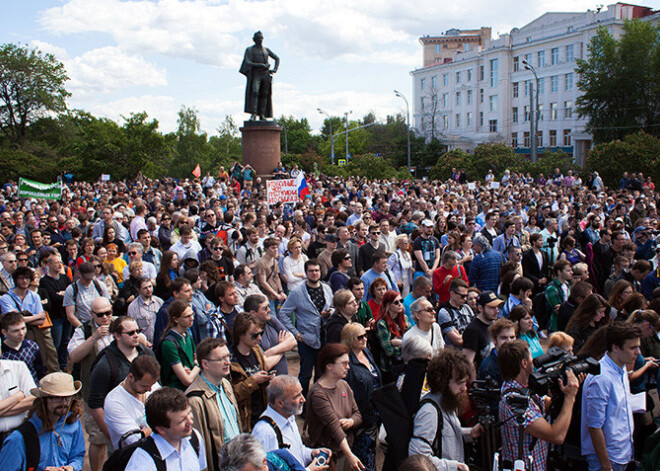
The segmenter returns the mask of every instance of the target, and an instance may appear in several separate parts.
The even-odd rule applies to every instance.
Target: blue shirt
[[[0,297],[0,308],[3,314],[14,311],[29,311],[32,315],[36,315],[44,311],[40,296],[30,290],[28,290],[23,301],[15,294],[13,289]]]
[[[471,286],[475,286],[482,291],[488,290],[496,292],[499,284],[499,271],[503,262],[503,256],[498,252],[492,249],[476,255],[471,264],[468,276],[469,280]]]
[[[192,433],[196,433],[200,444],[199,455],[196,454],[194,449],[190,442],[190,436],[181,440],[180,450],[177,450],[156,432],[152,433],[152,436],[161,456],[165,461],[167,471],[199,471],[207,468],[206,457],[204,442],[197,431],[193,429]],[[148,452],[138,447],[133,453],[126,467],[126,471],[156,471],[156,466],[154,460]]]
[[[411,291],[403,300],[403,305],[405,310],[405,314],[409,321],[412,327],[416,324],[411,313],[411,306],[412,304],[416,299],[413,295]]]
[[[632,438],[634,427],[632,411],[628,400],[630,392],[629,380],[626,369],[618,366],[607,353],[600,361],[601,371],[599,375],[588,375],[584,383],[582,397],[582,411],[581,434],[582,454],[588,459],[596,456],[588,427],[602,429],[610,461],[619,464],[629,463],[633,458],[633,442]]]
[[[365,292],[363,299],[367,302],[373,298],[369,292],[369,287],[373,282],[377,278],[381,278],[385,280],[387,284],[387,290],[393,290],[399,292],[398,287],[394,281],[390,282],[391,276],[387,276],[386,272],[385,272],[379,274],[371,268],[360,277],[364,284]]]
[[[82,471],[85,453],[85,445],[82,427],[80,420],[76,420],[73,424],[64,424],[66,416],[59,419],[53,430],[39,434],[40,450],[40,458],[37,471],[42,470],[49,466],[55,467],[72,466],[75,471]],[[26,447],[21,432],[15,431],[7,437],[0,452],[0,470],[26,471],[26,463],[25,459]],[[37,430],[41,431],[43,425],[41,420],[35,413],[29,420],[34,424]]]

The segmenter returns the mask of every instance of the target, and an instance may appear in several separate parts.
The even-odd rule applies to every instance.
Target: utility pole
[[[326,112],[320,108],[317,108],[320,114],[325,114],[328,118],[330,128],[331,148],[331,162],[334,166],[335,155],[334,146],[334,136],[332,128],[332,119],[330,115]]]
[[[346,159],[350,158],[349,157],[349,150],[348,129],[348,115],[352,113],[352,110],[348,110],[350,111],[344,113],[345,117],[346,139],[345,137],[346,153]]]
[[[525,69],[531,71],[534,76],[536,84],[536,89],[535,93],[534,88],[530,82],[530,130],[531,162],[536,162],[538,158],[538,146],[537,142],[539,110],[539,79],[536,71],[532,65],[527,61],[523,59],[522,63]],[[534,92],[536,95],[535,100],[534,99]]]
[[[404,95],[396,90],[394,90],[395,95],[403,99],[406,105],[406,115],[407,147],[407,166],[410,173],[411,171],[411,158],[410,135],[410,120],[409,105],[408,101]]]

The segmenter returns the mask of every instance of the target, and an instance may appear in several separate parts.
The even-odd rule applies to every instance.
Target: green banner
[[[22,178],[19,178],[19,185],[18,194],[19,198],[32,198],[53,200],[57,200],[61,199],[62,193],[62,189],[61,182],[46,184]]]

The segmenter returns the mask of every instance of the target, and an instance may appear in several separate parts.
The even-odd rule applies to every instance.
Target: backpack
[[[40,457],[40,448],[39,435],[37,430],[32,422],[28,420],[26,420],[16,429],[22,436],[25,446],[25,452],[26,462],[25,471],[35,471],[39,465]]]
[[[532,312],[537,321],[539,325],[539,329],[543,330],[547,327],[550,321],[551,313],[548,305],[546,296],[545,295],[545,291],[541,291],[533,297],[532,304],[533,302]]]
[[[441,458],[442,456],[442,431],[444,424],[444,418],[439,405],[433,400],[429,398],[425,398],[420,401],[417,413],[426,404],[431,404],[435,407],[437,414],[437,425],[435,437],[432,442],[429,442],[424,438],[414,435],[410,438],[417,438],[427,443],[431,448],[434,456]],[[414,416],[413,418],[413,424],[414,422]]]
[[[165,460],[163,460],[152,436],[149,436],[127,446],[114,451],[102,467],[103,471],[118,471],[125,470],[135,449],[140,448],[147,452],[153,460],[157,471],[167,471],[167,466]],[[199,455],[200,449],[200,441],[194,429],[190,438],[190,442],[197,455]]]
[[[74,303],[76,302],[79,291],[78,283],[74,282],[73,284],[72,282],[73,288],[72,287],[73,292],[73,299]],[[95,279],[94,278],[93,283],[93,284],[100,297],[104,296],[103,295],[103,291],[101,286],[99,282]]]

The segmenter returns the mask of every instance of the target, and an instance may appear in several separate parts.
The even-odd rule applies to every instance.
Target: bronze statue
[[[246,49],[243,62],[239,71],[247,77],[244,112],[251,114],[250,120],[255,120],[258,116],[260,120],[264,120],[273,116],[272,105],[272,74],[277,72],[279,65],[279,57],[269,49],[262,46],[263,40],[263,34],[258,30],[253,37],[255,45]],[[275,62],[273,69],[270,69],[269,61],[269,57],[273,58]]]

